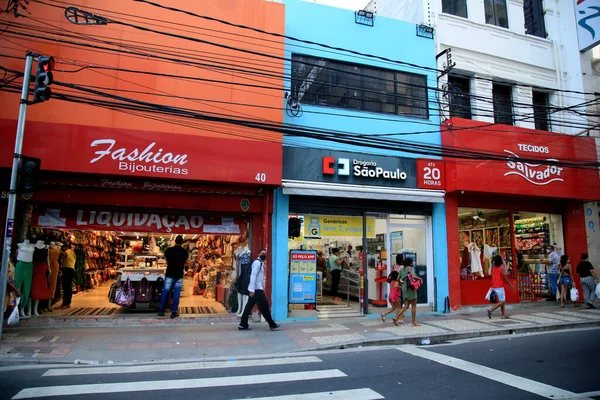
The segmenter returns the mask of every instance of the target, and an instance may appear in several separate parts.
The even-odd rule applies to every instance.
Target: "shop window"
[[[494,118],[494,123],[499,124],[514,125],[514,120],[512,98],[512,86],[497,84],[493,84],[493,96]]]
[[[449,76],[448,81],[448,86],[450,109],[450,116],[468,119],[472,119],[471,110],[470,80],[467,78],[462,78],[453,76]]]
[[[467,0],[442,0],[442,13],[450,14],[461,17],[466,18],[468,17],[467,10]]]
[[[523,7],[525,22],[525,33],[531,35],[546,38],[546,33],[544,17],[543,0],[524,0]]]
[[[427,82],[426,76],[396,71],[302,55],[292,55],[292,97],[302,104],[310,104],[329,107],[337,107],[379,113],[393,114],[424,119],[428,119]]]
[[[550,129],[550,120],[548,110],[549,103],[548,100],[548,93],[536,91],[533,91],[533,107],[534,113],[535,129],[547,131],[551,130]]]
[[[494,25],[505,28],[508,28],[508,17],[506,0],[484,0],[485,9],[485,13],[486,23],[489,24]]]

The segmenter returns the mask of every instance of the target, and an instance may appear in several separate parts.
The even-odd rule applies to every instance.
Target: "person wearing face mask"
[[[241,330],[249,330],[248,319],[255,304],[258,306],[259,310],[269,325],[272,331],[280,328],[282,324],[277,324],[272,318],[269,307],[269,304],[264,292],[263,282],[264,284],[265,270],[264,263],[267,257],[267,253],[266,249],[261,249],[259,252],[259,258],[252,263],[251,270],[250,282],[248,286],[249,298],[245,308],[244,309],[238,329]]]

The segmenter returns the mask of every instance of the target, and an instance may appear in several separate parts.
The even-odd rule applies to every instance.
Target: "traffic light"
[[[41,160],[38,158],[34,158],[22,156],[18,179],[18,193],[31,193],[38,190],[39,176],[41,165]]]
[[[49,86],[53,83],[53,78],[52,71],[55,64],[54,58],[50,56],[39,56],[38,59],[37,70],[35,80],[34,95],[33,93],[34,103],[43,102],[49,100],[51,96],[51,90]]]

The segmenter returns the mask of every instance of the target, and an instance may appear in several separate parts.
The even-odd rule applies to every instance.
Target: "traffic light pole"
[[[11,174],[11,178],[6,221],[5,230],[4,246],[2,254],[0,277],[0,301],[4,304],[6,294],[8,271],[14,225],[17,192],[18,174],[22,149],[28,99],[29,95],[30,80],[33,62],[33,54],[28,51],[26,55],[26,60],[20,104],[16,135],[13,163]],[[1,342],[4,315],[4,308],[3,305],[0,314],[0,344]]]

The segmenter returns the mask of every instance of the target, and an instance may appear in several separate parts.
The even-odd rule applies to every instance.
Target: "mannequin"
[[[33,301],[33,315],[38,316],[38,308],[40,300],[47,300],[51,298],[46,277],[46,273],[49,269],[48,262],[49,253],[48,248],[43,240],[38,240],[34,246],[33,263],[33,276],[31,288],[31,298]]]
[[[60,255],[62,244],[57,242],[51,242],[49,247],[48,254],[49,263],[50,271],[50,275],[48,281],[49,289],[51,297],[49,304],[49,308],[51,309],[52,302],[56,291],[57,281],[59,270],[59,264],[58,260]]]
[[[235,268],[236,272],[236,277],[240,276],[240,256],[246,252],[249,256],[251,252],[248,246],[247,240],[245,237],[239,244],[238,248],[235,250],[234,255]],[[238,298],[238,308],[235,314],[239,317],[241,317],[244,310],[248,301],[248,296],[242,294],[238,292],[237,296]]]
[[[15,285],[22,295],[19,307],[20,318],[29,318],[31,314],[31,303],[30,294],[33,276],[33,256],[35,248],[27,238],[22,243],[18,244],[17,261],[15,268]],[[24,311],[26,307],[28,311]]]

